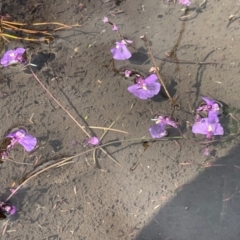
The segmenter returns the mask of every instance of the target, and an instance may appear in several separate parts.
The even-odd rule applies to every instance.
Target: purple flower
[[[169,117],[166,117],[158,116],[158,118],[152,120],[156,121],[154,125],[152,125],[149,129],[150,134],[152,138],[160,138],[166,136],[168,133],[166,129],[166,125],[170,125],[175,128],[177,128],[177,126],[176,122]]]
[[[114,22],[113,25],[112,30],[114,31],[118,31],[118,28],[116,24]]]
[[[94,146],[101,144],[100,143],[99,139],[96,137],[92,137],[88,139],[87,139],[86,143]]]
[[[109,23],[109,20],[105,15],[102,19],[103,23]]]
[[[9,203],[1,202],[0,203],[0,209],[4,214],[9,215],[14,215],[16,212],[16,207]]]
[[[23,55],[25,53],[25,49],[23,48],[18,48],[14,50],[10,50],[6,52],[1,60],[1,66],[2,64],[5,68],[6,67],[13,64],[20,63],[26,63],[26,60]]]
[[[124,60],[129,59],[132,55],[130,51],[128,50],[126,44],[128,43],[124,40],[120,41],[122,42],[116,42],[116,47],[111,49],[111,53],[112,53],[114,59],[117,60]]]
[[[127,77],[127,78],[131,76],[132,75],[132,71],[130,70],[125,70],[124,73],[125,77]]]
[[[192,126],[192,132],[196,134],[205,134],[207,139],[211,139],[214,135],[223,135],[224,133],[223,127],[221,125],[217,116],[213,114],[207,118],[203,118],[201,119]]]
[[[188,0],[178,0],[179,4],[182,4],[188,6],[192,3]]]
[[[37,143],[37,139],[34,137],[26,133],[26,131],[22,129],[19,129],[7,135],[8,138],[11,138],[11,144],[7,147],[10,148],[14,146],[14,145],[18,143],[22,145],[25,149],[28,152],[32,151],[35,147]]]
[[[146,99],[150,98],[159,93],[161,86],[159,82],[158,81],[157,82],[158,78],[156,74],[151,74],[150,76],[145,79],[144,79],[140,77],[136,79],[136,84],[128,87],[128,91],[133,94],[137,97],[141,99]]]
[[[116,24],[109,21],[109,20],[105,15],[102,19],[103,23],[110,23],[108,24],[112,25],[112,30],[114,31],[118,31],[118,28]]]
[[[215,113],[216,115],[220,115],[220,109],[219,105],[215,100],[207,98],[208,97],[202,97],[202,98],[206,103],[207,104],[203,104],[196,109],[197,113],[202,112],[200,111],[205,111],[210,113],[211,114]]]

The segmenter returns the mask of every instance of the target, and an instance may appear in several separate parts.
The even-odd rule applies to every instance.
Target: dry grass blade
[[[72,160],[74,158],[76,158],[95,150],[100,149],[103,147],[113,144],[125,142],[138,142],[144,140],[148,141],[153,139],[147,138],[136,138],[134,139],[130,139],[115,141],[101,145],[96,147],[77,154],[66,158],[63,158],[55,162],[55,161],[49,165],[48,165],[40,170],[31,174],[29,174],[28,172],[19,185],[8,197],[5,201],[6,203],[22,186],[30,180],[42,173],[54,167],[57,167]],[[170,137],[167,139],[175,139],[175,137]],[[158,139],[158,141],[163,141],[163,139]]]
[[[4,23],[2,23],[2,28],[5,28],[5,26],[9,27],[7,28],[11,30],[14,29],[12,30],[17,30],[20,28],[15,26],[14,26],[10,24]]]
[[[4,23],[3,29],[14,30],[20,31],[32,34],[36,34],[39,33],[47,35],[52,35],[46,31],[38,30],[33,30],[21,28],[15,27],[7,24],[5,25]],[[9,28],[4,27],[6,26]]]
[[[7,158],[8,159],[4,159],[4,161],[8,161],[13,162],[16,164],[25,165],[31,165],[31,166],[34,164],[30,163],[26,163],[17,161]]]
[[[20,26],[25,26],[28,24],[16,22],[11,22],[3,20],[0,22],[3,24],[8,24]]]
[[[6,39],[6,37],[17,40],[22,40],[36,42],[43,42],[39,39],[29,38],[28,37],[24,38],[22,37],[18,37],[13,35],[2,33],[1,32],[0,36],[4,38],[5,40],[9,42],[10,41]]]
[[[125,134],[130,134],[128,132],[116,129],[103,127],[91,126],[88,127],[91,129],[99,129],[111,131],[117,132]]]
[[[9,219],[4,223],[2,232],[2,236],[4,236],[8,225]]]
[[[57,161],[57,162],[45,167],[45,168],[42,169],[34,173],[28,177],[24,178],[21,182],[19,186],[15,189],[5,201],[7,202],[23,185],[33,178],[46,171],[54,167],[59,167],[60,165],[67,164],[67,162],[68,162],[74,158],[74,156],[71,157],[62,159],[59,161]]]
[[[61,30],[66,28],[70,28],[68,27],[60,27],[55,29],[52,31],[56,31]]]
[[[58,165],[57,167],[61,167],[70,163],[73,163],[73,161],[67,161],[69,162],[65,162]]]
[[[49,36],[52,36],[52,34],[45,30],[38,30],[22,28],[20,27],[24,26],[28,25],[28,24],[16,22],[12,22],[3,20],[0,20],[1,27],[2,31],[6,30],[15,31],[19,31],[24,32],[30,34],[41,34]],[[69,29],[73,27],[74,26],[82,26],[78,24],[72,25],[67,25],[62,23],[56,22],[43,22],[41,23],[33,23],[32,26],[54,25],[58,25],[59,27],[52,30],[55,31],[62,29]],[[6,39],[9,38],[18,40],[22,40],[36,42],[42,42],[41,39],[25,37],[20,37],[9,34],[2,32],[1,31],[0,35],[5,41],[10,42]]]
[[[8,39],[1,34],[0,35],[6,42],[10,42]]]
[[[64,28],[72,28],[72,26],[66,25],[61,23],[55,22],[43,22],[41,23],[35,23],[31,24],[34,26],[49,25],[58,25],[63,27]]]
[[[62,109],[75,123],[86,135],[87,137],[91,138],[91,136],[85,129],[85,127],[80,124],[79,123],[63,106],[51,93],[38,78],[34,72],[33,71],[31,67],[30,68],[31,72],[34,77],[38,82],[41,86],[47,93],[58,105],[58,106],[62,108]],[[108,157],[117,164],[121,166],[121,164],[120,164],[113,158],[103,149],[100,146],[100,150],[104,153],[107,154]],[[106,130],[103,135],[102,137],[104,137],[108,130]],[[110,128],[112,126],[111,124]],[[113,124],[115,123],[114,121]],[[95,161],[96,163],[96,158]]]
[[[84,127],[78,123],[78,121],[74,118],[71,113],[67,111],[64,107],[51,93],[38,78],[34,72],[33,71],[31,67],[30,68],[30,69],[34,77],[38,82],[41,86],[47,93],[58,105],[75,123],[86,135],[87,136],[90,138],[91,136],[85,129],[85,127]]]
[[[107,130],[105,130],[101,137],[100,136],[100,141],[102,140],[109,130],[108,129],[112,129],[110,128],[115,124],[119,117],[120,116],[118,116],[115,121],[113,121]],[[100,148],[110,159],[118,165],[122,167],[123,166],[119,163],[104,150],[105,149]],[[96,167],[96,150],[94,150],[93,153],[93,160]]]

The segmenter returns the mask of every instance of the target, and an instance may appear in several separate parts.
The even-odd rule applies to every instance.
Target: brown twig
[[[49,25],[58,25],[63,27],[64,28],[72,28],[72,26],[66,25],[61,23],[55,22],[43,22],[41,23],[35,23],[31,24],[34,26]]]
[[[159,81],[160,79],[160,82],[164,89],[168,97],[171,101],[173,107],[175,108],[179,108],[179,104],[172,98],[168,91],[162,78],[158,69],[158,67],[154,58],[149,41],[145,35],[140,37],[145,43],[148,50],[148,52],[154,67],[156,70],[156,76],[157,74]]]
[[[30,180],[42,173],[54,167],[58,167],[61,165],[70,161],[74,158],[76,158],[95,150],[100,149],[103,147],[105,147],[116,143],[129,142],[136,142],[144,140],[148,141],[153,139],[146,138],[144,139],[138,138],[134,139],[129,139],[117,141],[115,141],[103,144],[94,148],[86,150],[86,151],[80,153],[69,157],[63,158],[55,162],[56,161],[49,161],[42,164],[46,166],[47,167],[42,168],[42,165],[41,165],[32,171],[31,171],[25,175],[25,176],[21,181],[20,185],[11,193],[5,201],[6,202],[26,183]],[[170,137],[167,139],[159,139],[155,141],[166,141],[170,139],[182,138],[180,137]],[[40,169],[40,170],[36,172],[36,170]]]
[[[41,86],[54,101],[59,105],[62,109],[74,122],[85,134],[87,137],[91,138],[91,136],[85,129],[86,127],[81,125],[72,115],[69,111],[67,111],[65,107],[58,101],[44,85],[38,78],[34,72],[33,71],[31,67],[29,65],[32,74],[33,74],[34,77],[38,82]],[[118,162],[107,153],[104,149],[100,147],[100,150],[104,153],[114,162],[121,166]]]
[[[47,35],[52,35],[46,31],[38,30],[33,30],[29,29],[19,28],[15,26],[13,26],[10,24],[4,23],[2,27],[5,29],[5,28],[11,30],[23,31],[23,32],[35,34],[38,33],[46,34]],[[7,27],[9,28],[6,28]]]

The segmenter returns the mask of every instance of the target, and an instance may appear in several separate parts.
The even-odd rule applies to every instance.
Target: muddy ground
[[[21,46],[27,49],[28,56],[37,66],[34,70],[38,77],[47,88],[76,119],[81,125],[88,126],[108,127],[117,119],[113,128],[129,132],[128,135],[110,130],[102,140],[102,143],[132,139],[139,140],[114,143],[104,148],[121,166],[115,163],[98,149],[96,154],[97,168],[90,153],[75,157],[71,163],[45,172],[28,182],[10,201],[17,206],[18,213],[7,221],[2,221],[1,239],[17,239],[21,240],[36,239],[67,239],[110,240],[114,239],[155,240],[229,240],[240,239],[240,208],[239,199],[240,169],[238,128],[239,110],[239,96],[240,38],[238,12],[229,26],[229,16],[237,11],[240,6],[240,0],[214,0],[205,2],[192,0],[192,4],[186,14],[191,16],[182,19],[178,18],[184,15],[181,4],[169,4],[161,0],[125,0],[121,1],[83,0],[48,1],[44,0],[1,0],[2,15],[9,14],[13,20],[21,22],[61,22],[69,25],[80,24],[81,26],[54,32],[55,39],[50,45],[13,40],[9,43],[5,42],[1,55],[7,50]],[[16,162],[6,161],[1,166],[0,188],[2,201],[11,193],[10,188],[16,186],[21,178],[36,165],[80,153],[90,149],[82,144],[86,139],[85,134],[47,94],[28,70],[23,70],[19,67],[1,68],[0,88],[1,120],[1,137],[14,126],[25,126],[31,134],[38,138],[38,148],[29,154],[24,152],[20,146],[11,151],[11,158]],[[152,124],[150,119],[158,113],[171,114],[170,102],[164,96],[160,95],[145,101],[137,99],[127,91],[130,82],[112,70],[112,66],[106,67],[111,59],[110,49],[119,38],[111,29],[109,25],[101,22],[102,16],[108,16],[110,20],[118,25],[121,32],[124,36],[134,41],[135,50],[131,48],[133,56],[129,61],[117,62],[115,67],[135,69],[147,74],[152,65],[149,59],[140,36],[146,34],[150,41],[157,62],[170,93],[175,96],[182,110],[175,112],[184,140],[177,129],[169,129],[169,137],[157,142],[148,141],[149,147],[145,152],[141,138],[149,138],[148,128]],[[201,99],[202,94],[225,102],[229,106],[221,119],[226,134],[212,145],[209,158],[203,155],[203,136],[194,137],[189,126],[194,120],[193,111]],[[101,137],[103,130],[92,129],[89,133]],[[134,172],[129,170],[140,156],[140,163]],[[174,48],[176,53],[173,59],[165,59]],[[77,141],[77,145],[73,147],[72,141]]]

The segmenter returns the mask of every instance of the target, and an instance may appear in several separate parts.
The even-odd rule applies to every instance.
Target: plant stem
[[[66,109],[51,93],[38,78],[34,72],[33,71],[31,67],[30,68],[30,69],[34,77],[38,82],[41,86],[53,100],[57,103],[68,116],[74,121],[77,125],[86,135],[87,136],[90,138],[91,138],[91,136],[85,129],[85,127],[78,123],[78,122]],[[121,166],[118,162],[107,153],[104,149],[100,147],[100,150],[104,153],[113,161],[117,164]]]
[[[74,158],[81,156],[90,152],[98,149],[102,149],[102,147],[108,146],[116,143],[129,142],[147,141],[151,141],[153,139],[149,138],[137,138],[133,139],[128,139],[115,141],[103,144],[100,146],[94,147],[96,148],[89,149],[85,151],[72,156],[61,159],[55,162],[54,160],[52,164],[46,166],[46,167],[36,172],[34,172],[28,176],[30,174],[28,173],[24,176],[27,176],[21,180],[19,185],[8,197],[5,201],[5,202],[9,201],[10,198],[26,183],[30,180],[42,173],[54,167],[58,167],[68,162]],[[167,141],[170,139],[182,139],[182,137],[181,136],[177,136],[175,137],[171,137],[164,139],[158,139],[154,141]],[[42,164],[46,164],[46,161],[45,163]]]
[[[91,135],[85,130],[83,126],[79,124],[77,120],[70,114],[71,113],[67,111],[63,106],[51,93],[38,78],[34,72],[33,71],[31,67],[30,68],[30,69],[34,77],[38,82],[41,86],[54,101],[58,104],[67,115],[71,118],[84,133],[90,138],[91,138]]]
[[[150,46],[149,41],[145,35],[140,38],[145,42],[145,43],[148,50],[149,54],[150,57],[152,62],[155,69],[155,71],[160,81],[160,82],[164,89],[168,97],[171,101],[172,102],[172,106],[175,108],[179,107],[179,103],[178,105],[177,102],[173,99],[169,93],[163,80],[158,69],[156,62],[152,53],[151,47]]]

